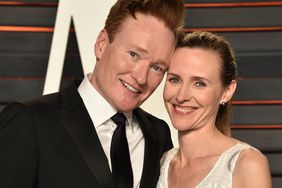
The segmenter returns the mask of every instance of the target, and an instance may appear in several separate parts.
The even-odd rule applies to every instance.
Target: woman
[[[163,157],[161,163],[161,175],[157,187],[161,188],[216,187],[224,187],[242,188],[247,187],[266,188],[271,187],[271,177],[267,159],[260,151],[249,145],[233,138],[230,135],[229,119],[231,103],[231,99],[236,89],[236,66],[234,56],[229,43],[223,38],[211,33],[205,32],[194,32],[185,36],[179,40],[175,54],[169,68],[164,90],[164,101],[173,125],[178,131],[179,148],[174,148],[166,153]]]

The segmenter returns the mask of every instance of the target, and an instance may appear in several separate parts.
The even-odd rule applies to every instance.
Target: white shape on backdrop
[[[83,2],[75,0],[60,0],[58,7],[57,14],[51,48],[48,65],[43,94],[52,93],[58,91],[60,86],[62,73],[70,27],[71,19],[73,20],[74,25],[83,69],[84,73],[92,72],[95,63],[94,52],[94,44],[97,36],[100,31],[104,26],[105,20],[110,8],[114,4],[115,0],[83,0]]]

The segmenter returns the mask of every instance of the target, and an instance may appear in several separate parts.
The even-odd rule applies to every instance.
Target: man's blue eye
[[[134,58],[134,56],[135,58],[138,54],[132,51],[129,51],[129,55]]]
[[[161,73],[163,69],[159,66],[158,65],[155,65],[151,67],[156,71],[160,71]]]

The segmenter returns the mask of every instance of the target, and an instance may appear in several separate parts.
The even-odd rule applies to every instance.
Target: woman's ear
[[[236,80],[232,80],[230,84],[225,88],[222,98],[221,103],[227,103],[233,96],[235,92],[237,86],[237,82]]]
[[[96,40],[95,45],[94,51],[96,58],[96,60],[99,60],[101,58],[105,48],[109,42],[109,40],[107,32],[104,28],[99,34]]]

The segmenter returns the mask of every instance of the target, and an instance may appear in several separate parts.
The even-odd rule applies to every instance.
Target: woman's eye
[[[176,78],[169,78],[168,81],[173,84],[176,84],[180,82],[180,80]]]
[[[195,83],[196,87],[205,87],[207,85],[203,82],[199,81]]]

